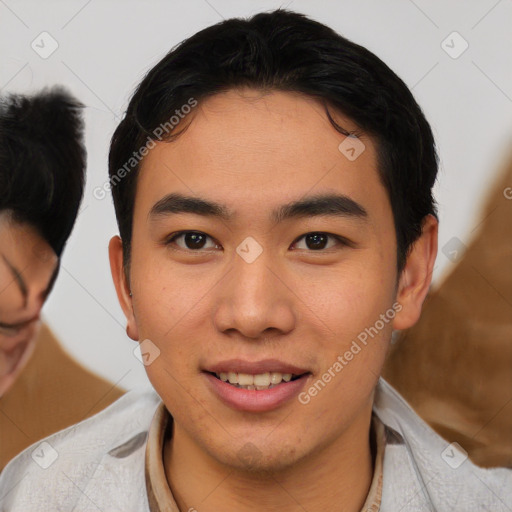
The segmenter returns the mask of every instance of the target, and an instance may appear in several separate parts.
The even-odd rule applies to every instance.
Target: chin
[[[282,445],[278,448],[273,446],[265,446],[261,449],[254,443],[249,441],[244,444],[236,451],[216,453],[211,453],[211,455],[225,465],[236,470],[237,472],[244,473],[254,476],[268,477],[270,474],[281,473],[296,465],[302,456],[297,453],[296,447],[287,447]]]
[[[33,353],[36,343],[36,338],[34,337],[27,341],[20,342],[20,345],[25,345],[23,352],[19,356],[14,365],[7,374],[0,376],[0,396],[5,395],[15,382],[29,361]]]

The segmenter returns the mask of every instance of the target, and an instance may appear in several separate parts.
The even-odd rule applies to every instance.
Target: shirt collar
[[[172,418],[162,402],[157,409],[150,426],[145,456],[145,478],[150,512],[180,512],[167,482],[163,462],[163,454],[164,442],[166,435],[172,435]],[[383,460],[386,442],[386,428],[376,414],[372,414],[370,434],[372,450],[374,458],[374,472],[368,495],[360,512],[378,512],[380,508],[383,480]]]
[[[150,512],[180,512],[167,481],[164,468],[163,459],[163,450],[166,433],[172,429],[172,418],[162,402],[157,409],[149,429],[145,457],[145,478]]]

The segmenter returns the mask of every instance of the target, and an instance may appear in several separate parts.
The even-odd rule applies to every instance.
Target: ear
[[[126,275],[123,264],[123,250],[122,241],[119,236],[115,236],[110,240],[109,247],[109,257],[112,276],[119,302],[122,309],[126,317],[127,321],[126,331],[128,336],[133,340],[138,341],[139,337],[133,309],[132,299],[129,285],[127,281]]]
[[[428,292],[431,282],[433,269],[437,253],[438,239],[438,220],[430,214],[425,217],[422,227],[422,234],[414,243],[407,258],[405,266],[400,276],[397,293],[396,300],[401,306],[394,319],[393,328],[399,330],[407,329],[415,324],[420,316],[423,302]]]

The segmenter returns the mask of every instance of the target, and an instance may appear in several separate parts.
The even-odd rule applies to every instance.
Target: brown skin
[[[0,215],[0,396],[6,393],[14,383],[33,353],[40,324],[40,312],[48,294],[53,275],[58,266],[58,257],[49,245],[31,226],[13,221],[9,211],[2,211]]]
[[[374,390],[384,362],[393,328],[402,330],[416,323],[428,288],[437,249],[437,222],[431,215],[425,218],[423,233],[414,246],[398,282],[396,264],[396,240],[390,201],[377,173],[375,146],[369,137],[361,137],[367,149],[354,161],[349,161],[337,148],[346,137],[333,129],[321,105],[313,99],[294,93],[274,92],[266,94],[248,89],[219,94],[198,105],[185,132],[172,143],[158,143],[143,160],[136,191],[129,286],[122,265],[123,257],[120,237],[113,237],[109,248],[112,272],[120,302],[126,316],[128,335],[135,340],[149,339],[160,348],[161,355],[146,368],[150,380],[174,418],[174,436],[164,444],[164,463],[168,480],[181,511],[194,507],[201,512],[221,510],[317,511],[334,510],[358,511],[366,499],[373,471],[368,438]],[[294,399],[267,413],[238,412],[224,404],[207,388],[202,370],[213,363],[236,357],[252,361],[273,357],[311,371],[305,390],[343,354],[361,331],[373,325],[398,300],[402,310],[307,406]],[[327,216],[289,219],[276,224],[269,219],[269,212],[277,206],[311,195],[328,192],[347,195],[368,210],[367,219]],[[233,218],[227,221],[186,213],[167,215],[154,220],[148,215],[152,206],[166,194],[177,192],[215,201],[233,210]],[[188,249],[183,237],[166,246],[170,234],[184,230],[202,231],[210,237],[204,249]],[[315,231],[346,237],[352,245],[343,245],[332,238],[323,250],[310,249],[302,236]],[[263,253],[251,265],[238,256],[235,249],[249,235],[263,247]],[[252,464],[238,455],[249,440],[259,450]],[[347,129],[358,128],[340,114],[335,119]]]

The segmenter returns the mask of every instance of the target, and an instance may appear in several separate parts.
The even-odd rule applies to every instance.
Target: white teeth
[[[277,384],[281,382],[282,378],[282,374],[278,372],[271,372],[270,377],[270,378],[272,384]]]
[[[292,378],[293,374],[283,374],[279,372],[268,372],[261,374],[254,375],[250,374],[230,372],[223,372],[214,374],[220,379],[225,382],[229,382],[237,387],[242,387],[246,389],[257,390],[269,389],[282,382],[289,382]]]
[[[242,386],[249,386],[254,384],[254,376],[249,374],[242,373],[238,373],[238,383]]]
[[[271,381],[269,373],[266,373],[262,374],[254,375],[254,385],[258,386],[262,386],[266,387],[270,385]]]

